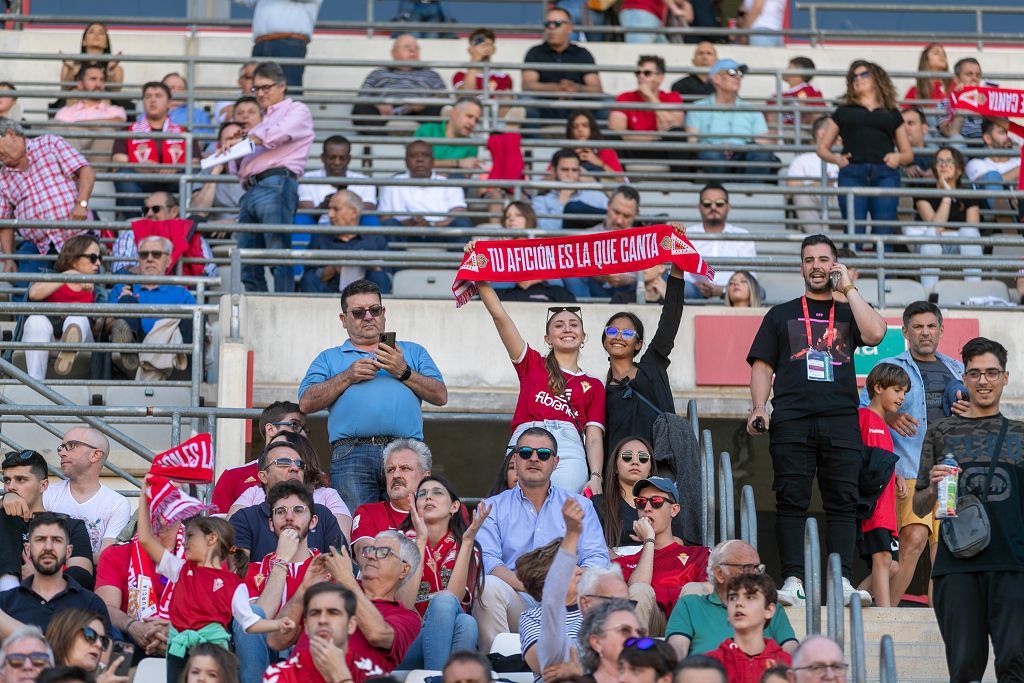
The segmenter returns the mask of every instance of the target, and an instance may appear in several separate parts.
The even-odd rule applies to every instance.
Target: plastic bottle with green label
[[[958,479],[960,468],[951,453],[946,455],[941,464],[952,469],[951,473],[944,476],[937,484],[937,502],[935,514],[935,518],[951,518],[957,516],[957,501]]]

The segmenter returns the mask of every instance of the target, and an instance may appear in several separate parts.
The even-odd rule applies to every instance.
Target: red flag
[[[175,447],[156,456],[150,469],[150,474],[166,477],[175,481],[200,484],[205,483],[212,483],[214,474],[214,456],[211,435],[207,433],[200,433]]]

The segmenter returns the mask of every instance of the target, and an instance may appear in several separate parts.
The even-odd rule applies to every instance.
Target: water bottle
[[[960,469],[952,454],[946,454],[941,464],[952,469],[952,473],[945,476],[937,483],[937,505],[935,513],[935,518],[949,518],[957,516],[957,486]]]

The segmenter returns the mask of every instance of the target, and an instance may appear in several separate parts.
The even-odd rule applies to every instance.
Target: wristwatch
[[[402,383],[406,381],[411,377],[412,373],[411,367],[407,365],[406,369],[403,373],[399,378]]]
[[[851,283],[845,287],[840,290],[843,295],[847,295],[850,291],[857,288],[855,284]]]
[[[88,208],[88,201],[86,200],[81,200],[77,204],[82,208]]]

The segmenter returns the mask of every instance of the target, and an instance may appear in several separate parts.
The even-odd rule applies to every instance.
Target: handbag
[[[958,498],[957,517],[943,519],[940,529],[941,536],[951,553],[956,557],[964,559],[973,557],[987,548],[991,539],[991,524],[985,507],[995,467],[1004,442],[1008,427],[1008,421],[1004,416],[980,497],[971,492]]]

